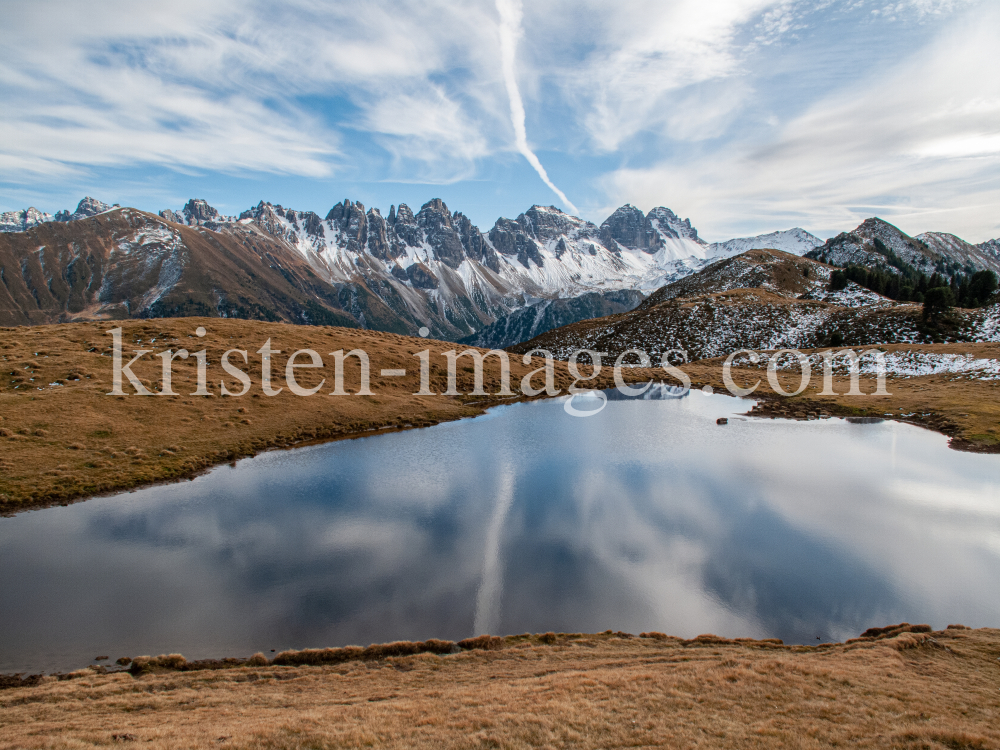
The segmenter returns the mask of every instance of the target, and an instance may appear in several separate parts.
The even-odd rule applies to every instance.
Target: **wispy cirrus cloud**
[[[206,6],[181,0],[165,12],[163,5],[50,3],[51,28],[30,17],[5,50],[0,68],[0,86],[10,107],[0,121],[0,162],[12,170],[56,175],[91,165],[122,165],[141,162],[207,170],[280,172],[315,177],[330,175],[345,158],[341,150],[344,129],[359,129],[384,136],[397,152],[406,150],[434,172],[447,171],[449,164],[463,173],[489,149],[474,117],[483,97],[464,97],[461,84],[451,91],[449,82],[434,80],[457,66],[484,69],[483,50],[492,40],[473,11],[431,2],[416,10],[397,3],[374,4],[363,13],[345,4],[294,2],[277,7],[255,2],[223,2]],[[336,101],[349,105],[337,110]]]

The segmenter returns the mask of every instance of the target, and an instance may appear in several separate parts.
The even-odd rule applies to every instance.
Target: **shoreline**
[[[689,639],[652,630],[636,634],[609,630],[598,633],[577,633],[553,632],[499,636],[483,635],[458,640],[430,639],[423,641],[395,641],[371,644],[366,647],[351,645],[335,647],[284,650],[269,658],[262,652],[246,657],[219,657],[189,660],[177,653],[148,656],[121,657],[110,663],[110,657],[101,657],[109,664],[92,664],[69,672],[0,673],[0,690],[38,685],[55,680],[64,681],[90,675],[128,674],[134,677],[146,675],[177,672],[181,673],[275,666],[286,667],[325,666],[357,662],[372,662],[424,654],[450,656],[469,651],[495,651],[522,646],[549,646],[581,641],[616,639],[643,639],[684,647],[739,645],[749,648],[776,649],[796,653],[813,653],[850,645],[884,640],[908,633],[922,634],[935,632],[930,625],[905,623],[870,628],[856,638],[813,644],[787,644],[778,638],[723,637],[706,633]],[[963,625],[950,625],[939,633],[951,630],[972,630]]]
[[[1000,675],[1000,630],[953,625],[941,630],[903,624],[873,629],[844,643],[794,647],[766,640],[726,639],[707,634],[686,640],[657,633],[544,634],[374,645],[369,647],[285,652],[272,661],[255,656],[240,663],[189,664],[177,655],[139,659],[135,673],[81,670],[63,677],[47,676],[0,691],[0,748],[75,747],[135,742],[152,749],[185,747],[272,748],[339,747],[439,748],[492,747],[745,747],[994,748],[1000,747],[1000,728],[995,721],[997,680]]]

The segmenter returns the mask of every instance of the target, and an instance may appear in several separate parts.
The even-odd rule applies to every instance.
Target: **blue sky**
[[[986,0],[668,0],[617,2],[553,0],[522,5],[515,0],[346,3],[293,0],[279,4],[246,0],[81,3],[4,1],[5,37],[0,60],[0,210],[72,208],[83,194],[149,210],[180,207],[189,197],[203,197],[225,213],[237,213],[262,199],[323,214],[344,197],[384,210],[403,201],[414,208],[437,196],[487,230],[498,216],[515,216],[534,203],[554,204],[600,223],[618,205],[670,206],[711,241],[799,226],[825,237],[853,227],[869,216],[879,215],[909,232],[947,231],[977,242],[1000,236],[1000,66],[996,62],[1000,4]]]

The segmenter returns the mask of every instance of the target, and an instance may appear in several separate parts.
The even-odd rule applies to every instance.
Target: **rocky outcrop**
[[[601,224],[600,231],[600,239],[603,245],[612,250],[624,249],[637,250],[652,254],[662,249],[669,240],[683,240],[702,245],[706,244],[698,237],[697,230],[692,227],[689,219],[682,220],[668,208],[658,207],[644,215],[641,210],[629,204],[618,209]]]
[[[77,220],[97,215],[108,211],[119,206],[119,204],[109,205],[91,197],[84,197],[79,203],[75,212],[69,215],[64,219],[59,219],[57,214],[57,220],[62,220],[66,221]]]
[[[683,239],[704,245],[705,243],[698,235],[697,231],[692,225],[690,219],[681,219],[668,208],[664,207],[655,207],[648,213],[647,219],[655,230],[660,234],[661,238]]]
[[[527,268],[531,262],[538,266],[544,265],[544,261],[541,256],[537,244],[533,240],[522,214],[515,220],[499,218],[488,235],[490,241],[498,253],[515,259],[522,266]]]
[[[181,211],[188,225],[197,225],[212,221],[218,221],[221,217],[218,211],[202,199],[190,199]]]
[[[453,268],[457,268],[466,257],[465,249],[459,233],[453,225],[451,214],[444,202],[439,199],[434,199],[423,205],[416,217],[417,224],[424,232],[425,241],[433,250],[436,258]]]
[[[615,249],[617,244],[626,248],[654,252],[662,245],[662,239],[643,212],[630,204],[626,204],[618,209],[601,224],[600,231],[601,243],[610,249]]]

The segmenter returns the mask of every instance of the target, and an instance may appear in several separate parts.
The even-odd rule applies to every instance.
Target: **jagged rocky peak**
[[[67,220],[74,220],[93,216],[110,210],[119,206],[119,204],[109,205],[89,196],[83,198],[79,203],[76,210]]]
[[[601,243],[613,251],[619,246],[634,250],[639,250],[653,254],[663,247],[666,239],[681,239],[688,240],[704,245],[704,241],[699,238],[696,229],[692,227],[689,219],[682,220],[667,207],[655,207],[647,215],[631,204],[626,204],[615,211],[601,226]]]
[[[453,217],[443,200],[435,198],[429,201],[422,206],[416,217],[417,224],[424,230],[427,244],[433,248],[436,258],[453,268],[457,268],[465,258],[466,250],[460,234],[453,225]]]
[[[79,203],[76,210],[72,213],[67,210],[61,210],[54,215],[43,212],[33,207],[23,210],[0,213],[0,232],[22,232],[44,223],[51,222],[67,222],[87,218],[119,207],[119,204],[109,205],[90,197],[85,197]]]
[[[326,215],[325,220],[335,223],[345,229],[353,223],[356,224],[361,216],[362,219],[365,214],[365,207],[360,201],[356,202],[352,202],[349,198],[345,198],[343,202],[335,204]]]
[[[514,257],[526,269],[529,265],[529,261],[533,261],[537,266],[542,266],[544,262],[539,252],[538,247],[526,230],[524,219],[525,215],[521,214],[516,221],[504,218],[498,219],[488,235],[490,241],[496,251],[507,257]]]
[[[599,235],[599,228],[590,222],[565,213],[554,206],[547,206],[533,205],[530,209],[518,217],[517,222],[529,236],[541,242],[545,242],[562,236],[589,237],[597,239]]]
[[[480,231],[463,213],[459,212],[452,216],[452,225],[458,233],[461,241],[469,258],[482,262],[494,271],[499,271],[499,261]]]
[[[347,249],[356,253],[366,245],[368,236],[368,222],[366,217],[365,206],[359,201],[354,203],[346,197],[343,202],[334,205],[327,214],[326,220],[340,229],[347,239]]]
[[[450,212],[443,200],[439,198],[435,198],[430,200],[422,206],[416,217],[418,222],[423,225],[445,226],[450,227],[452,217]]]
[[[394,223],[397,224],[416,224],[416,220],[410,208],[404,203],[400,203],[396,211]]]
[[[651,209],[646,218],[651,224],[663,237],[685,239],[691,240],[700,244],[707,244],[698,235],[697,230],[692,226],[689,218],[681,219],[672,211],[668,208],[662,206]]]
[[[368,249],[371,255],[382,260],[387,260],[392,256],[390,239],[389,235],[391,227],[385,218],[381,216],[379,209],[373,207],[367,212],[366,219],[368,227],[367,238]]]
[[[239,221],[251,220],[264,231],[276,236],[280,236],[282,232],[282,225],[279,216],[283,216],[284,212],[281,206],[275,206],[267,202],[261,201],[257,206],[242,212],[239,216]]]
[[[53,216],[42,212],[33,207],[27,209],[18,211],[12,211],[0,213],[0,231],[5,232],[22,232],[40,224],[48,222],[53,220]]]
[[[560,248],[565,249],[564,238],[579,239],[590,239],[599,243],[599,230],[596,225],[565,213],[553,206],[543,206],[535,205],[515,219],[499,218],[488,234],[489,241],[497,251],[505,256],[516,258],[521,265],[527,268],[530,261],[539,266],[544,266],[544,261],[539,251],[539,244],[545,244],[551,241],[562,242],[556,248],[557,254],[561,254]]]
[[[219,224],[232,222],[236,219],[222,215],[204,199],[190,199],[180,211],[169,209],[161,210],[158,216],[171,222],[193,226],[204,225],[216,230]],[[262,203],[256,208],[242,213],[240,218],[246,218],[260,209],[265,205],[271,205]]]
[[[601,224],[600,231],[601,243],[611,250],[616,250],[616,243],[624,247],[635,250],[641,250],[652,253],[656,251],[662,244],[662,239],[643,212],[630,204],[626,204],[618,209]]]
[[[219,212],[211,206],[203,199],[190,199],[184,207],[182,211],[185,218],[188,224],[195,225],[211,221],[218,221],[222,218]]]

